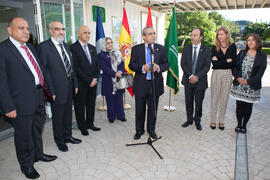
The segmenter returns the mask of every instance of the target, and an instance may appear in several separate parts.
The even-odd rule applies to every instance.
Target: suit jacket
[[[257,51],[252,69],[250,77],[247,80],[247,82],[251,89],[257,90],[261,89],[262,85],[261,80],[267,66],[267,56],[262,52],[261,51]],[[243,50],[241,50],[237,56],[236,59],[236,63],[234,67],[232,72],[233,72],[234,79],[233,83],[235,86],[239,85],[237,78],[242,77],[242,64],[243,60],[247,53],[247,51]]]
[[[112,79],[113,78],[114,78],[116,73],[113,69],[112,71],[111,60],[111,59],[109,55],[109,52],[103,52],[103,51],[98,54],[98,56],[100,61],[102,72],[103,70],[102,78],[102,82],[101,93],[103,96],[107,96],[112,95],[113,90]],[[117,71],[125,72],[124,71],[124,61],[117,66]],[[118,90],[119,92],[124,93],[124,90]]]
[[[68,94],[68,80],[66,70],[63,62],[61,57],[51,39],[49,39],[39,44],[37,48],[41,63],[43,65],[47,79],[47,83],[50,91],[52,95],[56,95],[55,103],[60,104],[65,104],[67,100]],[[74,88],[77,88],[78,86],[77,78],[75,73],[74,72],[74,68],[73,61],[70,49],[66,43],[63,43],[66,51],[70,59],[72,68],[73,70],[72,75],[71,73]]]
[[[96,49],[92,44],[91,46],[88,42],[88,47],[91,57],[92,63],[90,64],[84,50],[79,41],[78,41],[73,44],[70,47],[72,53],[72,57],[74,62],[74,66],[75,70],[78,80],[82,81],[84,83],[89,86],[90,83],[92,82],[93,78],[99,78],[100,70],[100,65],[97,54]]]
[[[0,43],[0,55],[1,53],[0,60],[0,107],[3,113],[8,113],[16,109],[17,115],[30,115],[35,113],[37,108],[40,104],[38,103],[40,98],[39,94],[36,90],[35,80],[33,75],[25,60],[21,54],[11,41],[8,39]],[[40,67],[42,72],[42,68],[35,50],[32,45],[27,43],[27,46],[31,51]]]
[[[142,71],[142,68],[145,63],[146,65],[145,50],[145,43],[144,43],[137,45],[132,48],[130,63],[129,64],[129,68],[133,71],[135,71],[135,75],[133,85],[133,93],[138,96],[143,96],[148,93],[146,89],[143,87],[146,87],[149,83],[146,81],[150,81],[146,79],[146,72],[145,75]],[[160,68],[160,72],[155,72],[154,75],[154,79],[156,96],[161,96],[164,92],[164,86],[162,72],[168,70],[169,66],[168,58],[166,48],[160,44],[154,43],[154,47],[153,50],[155,54],[154,55],[154,63],[158,64]]]
[[[194,84],[189,83],[189,78],[192,74],[192,44],[185,47],[184,47],[181,60],[181,65],[183,72],[183,77],[181,82],[184,86],[189,87],[196,87],[201,89],[205,89],[209,87],[208,86],[207,74],[210,68],[211,62],[211,56],[210,49],[202,44],[201,45],[198,55],[197,60],[197,62],[194,75],[198,77],[198,82]]]

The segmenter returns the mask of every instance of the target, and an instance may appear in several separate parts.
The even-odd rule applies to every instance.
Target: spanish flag
[[[132,46],[131,42],[131,38],[130,33],[128,21],[126,13],[125,8],[123,8],[123,16],[121,29],[119,41],[119,49],[121,53],[124,60],[125,68],[126,72],[133,75],[134,77],[134,72],[130,70],[128,66],[130,62],[131,50]],[[134,95],[132,89],[134,88],[130,87],[132,88],[127,89],[131,95],[132,96]]]
[[[149,4],[148,9],[148,13],[146,26],[152,26],[153,28],[152,19],[151,12],[151,8]]]

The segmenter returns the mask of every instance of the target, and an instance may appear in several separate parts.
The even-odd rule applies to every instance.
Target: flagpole
[[[164,105],[163,110],[171,112],[176,111],[176,107],[175,106],[171,106],[171,89],[170,87],[169,94],[169,106],[165,106]],[[174,0],[174,8],[176,4],[176,0]]]

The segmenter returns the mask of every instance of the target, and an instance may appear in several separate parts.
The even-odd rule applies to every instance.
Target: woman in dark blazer
[[[102,77],[101,94],[105,97],[107,105],[107,116],[110,123],[114,122],[116,118],[122,121],[126,121],[123,105],[123,94],[125,90],[120,90],[116,89],[116,85],[115,84],[118,77],[119,79],[124,71],[124,62],[122,58],[121,53],[117,50],[113,48],[113,43],[111,38],[107,37],[106,37],[103,42],[101,51],[98,55],[103,73]]]
[[[246,41],[247,45],[245,50],[240,51],[236,59],[236,64],[233,69],[233,75],[234,77],[233,86],[231,90],[231,95],[236,101],[236,115],[238,123],[237,127],[235,129],[236,132],[246,133],[246,127],[247,123],[251,116],[253,103],[259,103],[260,99],[261,80],[267,65],[267,57],[262,51],[261,53],[262,43],[259,35],[255,33],[250,33],[247,37]]]

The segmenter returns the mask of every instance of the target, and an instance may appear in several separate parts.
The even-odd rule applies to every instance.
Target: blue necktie
[[[151,57],[150,49],[151,48],[147,47],[146,60],[146,64],[149,64],[149,67],[151,67],[151,62],[152,58]],[[147,74],[146,79],[151,80],[151,73],[147,72]]]

